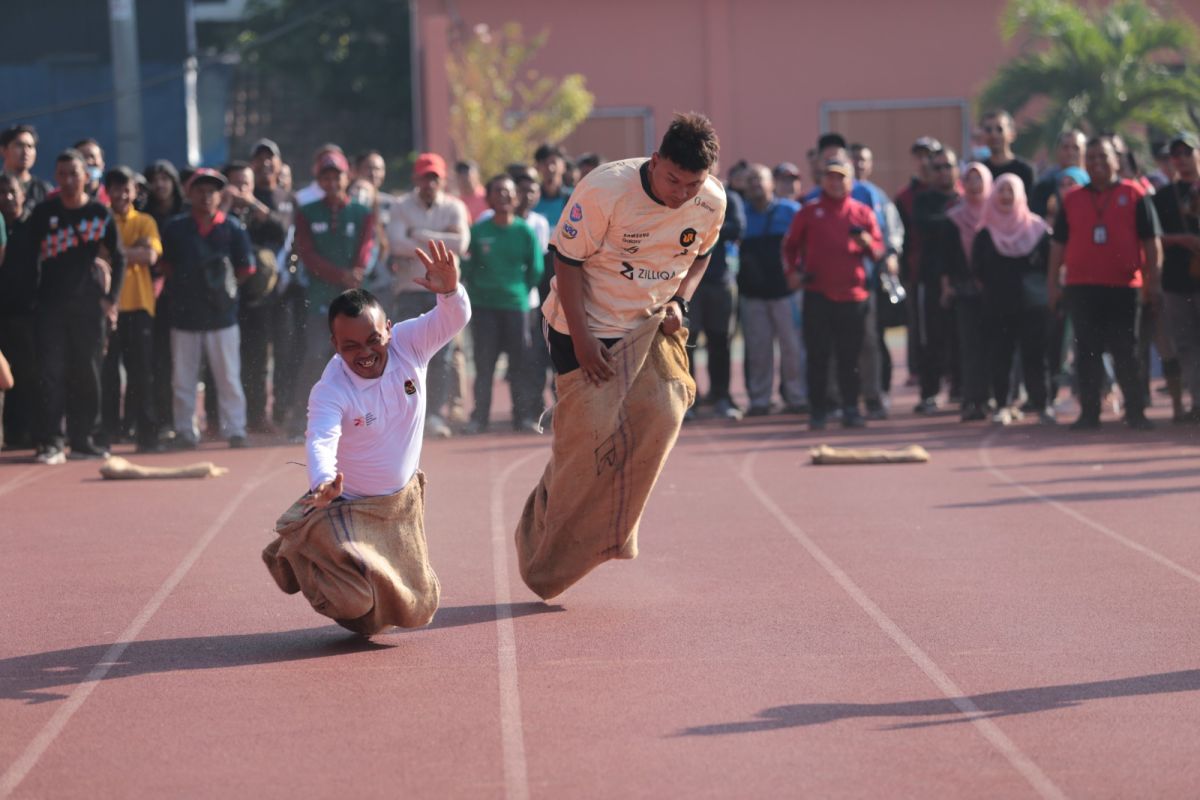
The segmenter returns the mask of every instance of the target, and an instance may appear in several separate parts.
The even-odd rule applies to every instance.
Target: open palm
[[[453,254],[448,249],[443,241],[436,241],[430,240],[428,254],[418,247],[416,254],[426,269],[425,277],[414,277],[414,282],[431,292],[442,294],[447,294],[455,291],[458,285],[458,271]]]

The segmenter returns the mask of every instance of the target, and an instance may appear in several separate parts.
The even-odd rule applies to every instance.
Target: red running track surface
[[[1200,447],[1194,429],[1135,433],[1112,422],[1091,436],[1024,423],[1003,429],[902,413],[862,431],[809,434],[793,416],[688,425],[646,512],[638,560],[605,565],[552,604],[543,604],[521,584],[513,559],[511,527],[548,454],[548,439],[499,434],[426,443],[431,557],[443,583],[442,607],[431,627],[359,640],[275,588],[258,557],[276,517],[304,487],[301,447],[201,450],[232,471],[222,479],[178,482],[101,482],[94,461],[42,468],[6,455],[0,469],[0,797],[533,797],[1186,797],[1200,792],[1200,532]],[[859,446],[925,445],[934,458],[928,465],[812,467],[805,449],[820,442]],[[144,462],[172,466],[198,459],[193,453],[147,457]]]

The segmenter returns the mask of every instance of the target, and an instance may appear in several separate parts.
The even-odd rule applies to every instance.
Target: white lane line
[[[1163,566],[1196,583],[1200,583],[1200,574],[1186,568],[1158,552],[1123,535],[1061,502],[1042,494],[995,467],[991,459],[990,446],[997,433],[993,432],[984,438],[978,449],[980,462],[991,475],[1017,489],[1027,496],[1049,505],[1064,514],[1120,544],[1147,557]]]
[[[210,543],[223,528],[244,500],[261,485],[292,466],[285,464],[245,484],[211,525],[120,636],[88,673],[87,677],[72,692],[22,753],[8,768],[0,779],[0,800],[8,797],[25,778],[97,686],[114,666],[118,665],[124,652],[191,569]],[[260,473],[270,460],[278,457],[275,449],[270,449],[255,473]]]
[[[509,575],[508,551],[513,545],[512,530],[504,524],[503,489],[513,472],[536,456],[547,457],[545,451],[534,451],[512,462],[493,479],[491,489],[491,533],[494,573],[500,705],[500,717],[506,800],[529,800],[529,788],[527,764],[524,744],[515,635],[511,611],[511,589]],[[491,457],[494,466],[495,453]]]
[[[0,496],[2,496],[46,477],[55,472],[54,468],[42,466],[41,468],[33,467],[19,473],[13,478],[0,486]]]
[[[752,452],[745,457],[739,473],[743,482],[759,501],[809,554],[933,683],[976,728],[984,738],[998,750],[1042,798],[1065,798],[1064,794],[1036,764],[1018,748],[994,722],[984,718],[985,714],[921,648],[892,620],[869,597],[764,491],[753,474],[753,466],[758,454]]]

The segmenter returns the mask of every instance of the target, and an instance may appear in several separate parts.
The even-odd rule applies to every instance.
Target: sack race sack
[[[862,449],[836,448],[824,444],[809,450],[811,462],[816,465],[855,464],[927,463],[930,459],[929,453],[919,445],[912,445],[899,449]]]
[[[149,467],[136,464],[118,456],[111,456],[104,461],[99,470],[102,477],[107,480],[204,478],[224,476],[229,472],[228,468],[218,466],[211,462],[200,462],[178,467]]]
[[[580,369],[556,378],[559,401],[554,409],[552,454],[541,480],[528,499],[514,536],[521,575],[527,586],[545,600],[557,596],[597,566],[610,559],[636,558],[638,528],[648,497],[677,438],[685,412],[695,400],[695,384],[689,373],[685,329],[667,337],[658,330],[664,315],[660,312],[622,339],[610,350],[615,376],[599,387],[590,385]]]
[[[424,474],[418,471],[403,490],[392,495],[336,501],[324,509],[312,510],[296,502],[276,522],[277,539],[263,550],[262,557],[279,588],[290,595],[301,591],[315,610],[348,629],[368,636],[393,625],[408,628],[424,626],[431,621],[438,606],[441,587],[428,559],[424,527]]]

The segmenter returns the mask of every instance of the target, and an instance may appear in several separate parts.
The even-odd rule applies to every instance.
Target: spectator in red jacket
[[[849,197],[855,174],[848,160],[837,158],[825,161],[820,179],[821,197],[803,207],[794,218],[783,243],[784,258],[790,287],[804,289],[803,335],[808,355],[807,372],[811,408],[810,429],[824,429],[829,405],[826,391],[830,356],[835,354],[839,392],[843,404],[842,421],[844,427],[862,427],[866,424],[857,404],[860,390],[859,357],[862,346],[869,295],[866,283],[867,273],[864,258],[881,259],[885,248],[873,209]]]

